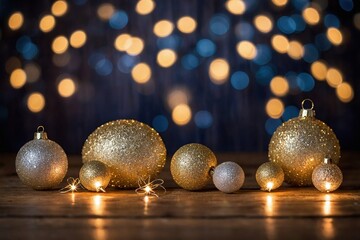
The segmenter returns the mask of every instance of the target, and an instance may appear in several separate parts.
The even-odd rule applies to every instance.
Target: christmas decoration
[[[220,164],[216,167],[214,169],[212,172],[213,182],[217,189],[223,192],[227,193],[231,193],[237,191],[241,188],[243,184],[245,179],[245,175],[243,170],[237,163],[233,162],[225,162]]]
[[[78,178],[74,179],[73,177],[69,177],[67,180],[68,185],[61,189],[60,188],[60,193],[65,193],[72,192],[72,193],[78,190],[79,186],[81,187],[80,179]]]
[[[151,181],[149,177],[147,181],[140,179],[138,182],[139,187],[134,191],[138,194],[142,194],[146,196],[154,196],[159,197],[157,193],[156,194],[155,189],[160,188],[165,192],[166,192],[166,190],[163,186],[164,182],[162,179],[156,179],[152,181]]]
[[[16,171],[21,181],[28,186],[29,186],[36,190],[41,190],[52,189],[58,186],[66,175],[68,167],[68,162],[67,157],[63,149],[56,142],[49,140],[43,126],[39,126],[34,135],[34,139],[22,146],[16,157]]]
[[[281,167],[277,164],[271,162],[268,162],[264,163],[257,169],[256,174],[256,180],[262,191],[269,191],[276,189],[280,187],[284,180],[284,173]]]
[[[175,152],[172,158],[170,168],[172,176],[174,180],[178,185],[187,190],[199,190],[206,186],[211,180],[210,170],[217,165],[217,160],[214,154],[210,149],[203,145],[195,143],[191,143],[183,146]]]
[[[101,191],[105,192],[105,188],[109,185],[111,175],[107,166],[103,163],[99,161],[90,161],[85,163],[84,164],[80,170],[79,176],[81,184],[88,190],[97,192]]]
[[[302,108],[300,111],[299,117],[294,118],[284,123],[276,130],[271,139],[269,146],[269,157],[270,161],[279,164],[283,170],[285,175],[285,182],[295,185],[302,186],[306,186],[311,185],[311,176],[314,168],[322,162],[324,157],[328,156],[333,159],[336,164],[339,162],[340,154],[340,148],[338,140],[331,128],[321,121],[315,118],[314,103],[309,99],[305,99],[302,103]],[[311,103],[311,108],[304,108],[304,105],[307,101]]]
[[[166,157],[166,148],[161,138],[157,132],[146,124],[133,120],[117,120],[105,124],[99,127],[89,136],[84,145],[82,151],[82,158],[84,163],[93,160],[97,160],[103,162],[109,167],[111,174],[111,185],[124,188],[129,188],[137,187],[139,179],[155,178],[165,165]]]
[[[324,158],[324,162],[316,167],[313,172],[312,175],[312,182],[313,184],[319,191],[324,192],[331,192],[336,190],[341,184],[343,180],[343,176],[341,171],[339,167],[335,164],[333,164],[331,159],[329,158]]]

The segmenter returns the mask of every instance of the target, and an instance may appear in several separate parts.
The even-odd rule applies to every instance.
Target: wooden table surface
[[[328,194],[320,193],[314,187],[302,188],[284,186],[277,190],[269,193],[260,191],[255,180],[255,169],[267,159],[265,153],[231,153],[227,154],[217,154],[219,162],[228,161],[238,162],[244,168],[246,179],[243,188],[235,194],[224,194],[209,186],[205,191],[191,192],[178,188],[171,178],[168,163],[159,177],[165,180],[166,193],[157,198],[153,197],[146,199],[130,190],[107,189],[106,193],[81,192],[62,194],[57,191],[35,191],[23,185],[17,176],[14,169],[15,155],[0,155],[0,239],[170,239],[309,239],[360,239],[360,153],[343,153],[340,165],[344,175],[344,183],[338,191]],[[69,157],[70,166],[67,176],[77,177],[82,162],[79,156]]]

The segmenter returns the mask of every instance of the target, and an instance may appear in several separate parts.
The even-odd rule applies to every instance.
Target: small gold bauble
[[[313,184],[319,191],[324,192],[330,192],[334,191],[339,188],[343,180],[343,176],[341,171],[339,167],[337,165],[333,164],[331,159],[327,158],[325,158],[323,163],[317,166],[314,170],[312,174],[312,180]]]
[[[278,165],[274,163],[270,162],[265,162],[267,163],[264,163],[257,169],[256,174],[256,180],[262,191],[270,191],[276,189],[281,186],[284,180],[284,173],[281,167]]]
[[[115,186],[125,188],[129,188],[138,187],[138,179],[154,179],[164,167],[166,159],[166,148],[161,138],[157,132],[146,124],[133,120],[119,120],[109,122],[99,127],[89,136],[84,145],[82,151],[82,158],[84,163],[93,160],[97,160],[106,164],[109,168],[111,175],[111,186]]]
[[[97,191],[97,192],[101,190],[104,191],[104,189],[108,186],[111,176],[109,170],[105,164],[99,161],[87,161],[81,168],[79,174],[79,178],[82,185],[88,190],[93,191]]]
[[[34,139],[25,144],[19,151],[16,157],[16,171],[21,181],[28,186],[29,186],[36,190],[44,190],[56,188],[61,183],[67,172],[68,166],[68,159],[62,147],[55,142],[47,138],[47,134],[44,131],[44,127],[39,126],[34,135]]]
[[[211,180],[210,170],[217,165],[217,160],[215,155],[210,149],[203,145],[195,143],[191,143],[183,146],[175,152],[172,158],[170,168],[172,176],[174,180],[178,185],[187,190],[199,190],[205,187]]]
[[[312,106],[310,109],[304,109],[304,99],[303,103],[303,107],[300,112],[299,117],[294,118],[282,124],[274,133],[270,141],[269,148],[269,157],[270,161],[279,164],[283,170],[285,175],[285,182],[295,185],[302,186],[308,186],[312,184],[311,176],[315,167],[322,163],[322,162],[325,157],[329,157],[333,159],[334,163],[338,164],[340,156],[340,147],[339,142],[331,128],[321,121],[315,118],[315,112],[313,109],[313,104],[311,100]]]

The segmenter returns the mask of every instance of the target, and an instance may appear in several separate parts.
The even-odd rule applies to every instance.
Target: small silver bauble
[[[43,127],[39,126],[34,136],[34,139],[25,144],[19,151],[16,157],[16,171],[21,181],[28,186],[29,186],[36,190],[41,190],[52,189],[56,187],[61,183],[67,172],[68,166],[68,162],[67,157],[63,149],[55,142],[48,139]]]
[[[239,190],[242,186],[244,182],[245,178],[245,175],[243,170],[237,163],[233,162],[224,162],[215,167],[213,171],[213,182],[217,189],[223,192],[228,193],[232,193]]]

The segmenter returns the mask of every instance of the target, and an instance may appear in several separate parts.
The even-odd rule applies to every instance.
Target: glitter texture
[[[239,190],[242,186],[244,182],[245,178],[245,175],[243,170],[239,165],[234,162],[224,162],[219,165],[214,169],[213,178],[213,182],[217,189],[225,193],[232,193]]]
[[[283,170],[285,175],[285,182],[295,185],[302,186],[308,186],[312,183],[311,178],[312,172],[316,166],[323,162],[324,157],[329,157],[333,159],[334,163],[338,164],[340,157],[340,148],[339,143],[332,129],[323,122],[311,116],[300,117],[294,118],[284,123],[276,130],[271,139],[269,146],[269,157],[270,161],[279,164]]]
[[[108,166],[111,174],[111,186],[115,186],[123,188],[133,188],[138,186],[138,180],[150,178],[154,179],[164,167],[166,159],[166,148],[161,138],[157,132],[146,124],[133,120],[115,120],[107,123],[99,127],[89,136],[84,145],[82,151],[82,158],[84,163],[89,161],[96,160],[103,162]]]
[[[270,162],[266,162],[259,167],[256,172],[256,180],[262,191],[270,191],[276,189],[281,186],[284,180],[284,173],[281,167],[277,164]]]
[[[216,157],[210,149],[203,145],[195,143],[191,143],[183,146],[175,152],[172,158],[170,168],[172,176],[174,180],[178,185],[187,190],[199,190],[205,187],[211,180],[210,170],[217,165],[217,161]]]
[[[84,164],[81,168],[79,174],[80,181],[83,186],[88,190],[93,191],[99,191],[100,187],[104,189],[107,187],[110,181],[111,175],[109,170],[105,164],[99,161],[91,161],[84,163]]]
[[[343,176],[341,171],[339,167],[337,165],[329,163],[322,163],[315,168],[312,175],[312,180],[313,184],[319,191],[324,192],[331,192],[336,190],[341,184],[343,180]]]
[[[68,162],[67,157],[64,151],[56,142],[46,139],[34,139],[25,144],[19,151],[16,157],[16,171],[22,182],[36,190],[44,190],[56,188],[61,183],[67,172],[68,166]]]

